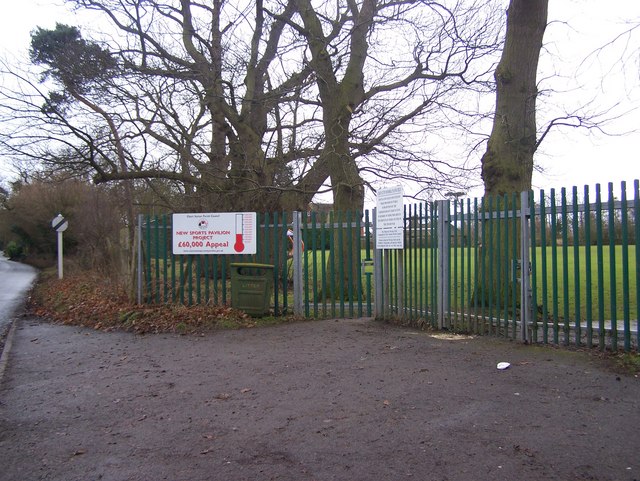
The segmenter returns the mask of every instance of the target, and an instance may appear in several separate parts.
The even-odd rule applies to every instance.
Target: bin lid
[[[230,266],[233,267],[238,267],[243,268],[241,267],[250,268],[262,268],[273,269],[275,265],[267,264],[256,263],[252,263],[246,262],[248,263],[231,263]]]

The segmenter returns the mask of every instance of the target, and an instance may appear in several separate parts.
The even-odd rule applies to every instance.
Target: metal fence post
[[[393,311],[391,304],[391,280],[392,276],[391,269],[391,251],[388,249],[383,249],[383,268],[384,276],[382,310],[382,318],[386,320],[391,318]]]
[[[437,201],[437,248],[438,252],[437,257],[437,293],[438,299],[437,306],[438,310],[437,315],[439,329],[449,327],[449,291],[450,287],[449,282],[450,240],[448,233],[449,215],[449,201]],[[445,316],[447,321],[445,326]]]
[[[303,295],[302,254],[302,233],[301,229],[302,217],[302,213],[294,210],[293,215],[293,221],[292,225],[293,235],[293,283],[294,305],[294,314],[297,316],[304,316]]]
[[[143,270],[142,236],[142,230],[143,214],[138,214],[137,239],[137,271],[136,275],[137,283],[137,303],[142,305],[142,288],[143,278],[142,274]]]
[[[406,319],[405,302],[405,264],[404,249],[398,249],[397,254],[397,266],[396,275],[397,279],[396,286],[397,293],[396,297],[397,301],[397,307],[398,317],[401,319]]]
[[[377,208],[373,208],[372,230],[374,239],[374,276],[373,274],[374,282],[375,301],[374,306],[374,316],[376,319],[380,319],[384,318],[383,299],[383,289],[384,283],[383,279],[386,274],[383,268],[383,251],[377,248],[376,243],[377,213]]]
[[[531,298],[531,275],[530,252],[530,229],[528,224],[530,220],[529,209],[529,192],[521,192],[520,197],[521,239],[521,341],[528,342],[528,330],[532,321]]]

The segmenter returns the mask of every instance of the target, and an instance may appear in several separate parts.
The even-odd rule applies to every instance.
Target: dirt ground
[[[196,337],[172,335],[139,336],[48,324],[33,318],[19,320],[0,389],[0,481],[46,480],[75,481],[109,480],[182,481],[217,480],[511,480],[640,480],[640,379],[617,374],[583,353],[528,346],[499,339],[438,335],[366,320],[315,321],[265,328],[213,333]],[[512,363],[507,370],[495,369],[499,361]]]

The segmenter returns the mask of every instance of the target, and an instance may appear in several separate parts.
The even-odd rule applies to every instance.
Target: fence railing
[[[256,235],[257,253],[248,255],[175,255],[171,252],[172,238],[171,215],[139,217],[138,298],[139,303],[167,303],[227,305],[231,303],[230,264],[235,262],[273,264],[273,315],[295,314],[308,317],[353,317],[372,316],[372,272],[363,272],[364,258],[371,258],[371,229],[368,211],[365,215],[350,213],[331,213],[321,216],[317,212],[305,213],[288,213],[258,214]],[[293,230],[293,239],[286,234]]]
[[[272,306],[274,315],[295,314],[312,318],[378,316],[436,328],[502,336],[536,342],[634,349],[639,345],[638,308],[640,301],[639,268],[640,202],[637,179],[629,196],[624,181],[617,192],[610,183],[606,191],[582,189],[540,191],[493,198],[445,200],[404,205],[405,249],[380,251],[374,250],[375,212],[353,213],[275,213],[258,215],[257,253],[250,256],[174,256],[171,252],[171,216],[144,217],[140,219],[140,301],[149,303],[230,304],[229,262],[253,262],[273,264],[274,292]],[[286,238],[288,229],[293,230],[293,243]]]

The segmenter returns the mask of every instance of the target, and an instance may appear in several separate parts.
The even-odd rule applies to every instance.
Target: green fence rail
[[[171,216],[149,216],[140,218],[139,300],[147,303],[230,304],[229,263],[234,262],[254,262],[274,265],[272,315],[294,314],[315,318],[371,317],[396,319],[422,326],[554,344],[633,350],[639,349],[638,306],[640,302],[639,268],[640,205],[638,180],[631,186],[623,182],[617,190],[609,183],[605,192],[600,187],[543,191],[491,198],[447,200],[404,205],[404,250],[374,250],[375,212],[353,213],[271,213],[258,215],[256,255],[172,255],[171,250]],[[294,242],[286,234],[291,228]]]

